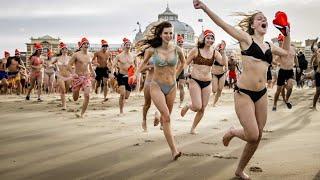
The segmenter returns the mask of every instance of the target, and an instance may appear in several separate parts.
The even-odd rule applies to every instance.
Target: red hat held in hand
[[[281,33],[285,36],[287,36],[287,28],[291,29],[290,28],[290,23],[288,21],[286,13],[279,11],[275,14],[275,19],[273,21],[274,26],[281,31]]]
[[[15,49],[15,56],[19,56],[20,54],[19,50],[17,49]]]
[[[128,84],[134,89],[134,88],[137,84],[137,81],[134,75],[135,74],[135,70],[134,66],[131,65],[128,69],[128,78],[129,76],[128,80]]]

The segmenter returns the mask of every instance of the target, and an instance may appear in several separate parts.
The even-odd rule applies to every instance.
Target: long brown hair
[[[253,24],[255,16],[260,13],[261,13],[263,12],[257,10],[252,12],[247,13],[239,12],[234,13],[234,17],[235,16],[243,17],[243,19],[239,22],[237,26],[239,26],[242,30],[246,32],[250,35],[254,35],[254,29],[251,28],[252,23]]]
[[[162,45],[162,39],[160,36],[162,33],[164,28],[168,28],[173,27],[171,23],[167,21],[164,21],[159,24],[152,27],[144,39],[137,42],[135,47],[140,53],[139,52],[138,56],[144,56],[145,50],[151,47],[156,48]]]

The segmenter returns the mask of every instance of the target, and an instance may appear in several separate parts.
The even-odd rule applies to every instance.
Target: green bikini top
[[[153,55],[153,63],[154,65],[159,67],[170,66],[174,66],[176,65],[178,61],[177,56],[178,58],[177,49],[175,49],[175,55],[172,59],[167,61],[160,58],[160,56],[159,56],[156,48],[155,51]]]

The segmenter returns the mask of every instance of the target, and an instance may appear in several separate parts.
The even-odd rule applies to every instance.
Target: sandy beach
[[[180,118],[180,109],[176,102],[172,115],[172,127],[179,150],[183,151],[183,156],[176,162],[172,162],[170,151],[163,134],[159,127],[153,127],[153,116],[155,109],[153,105],[149,111],[148,118],[148,132],[143,132],[141,127],[143,98],[142,93],[133,93],[125,107],[125,116],[118,117],[118,94],[111,94],[108,102],[102,103],[102,95],[92,95],[84,120],[76,118],[75,114],[80,108],[83,99],[77,102],[71,101],[71,95],[67,95],[70,99],[67,103],[68,111],[61,111],[59,95],[43,95],[44,102],[37,103],[34,94],[30,102],[26,102],[23,96],[10,95],[6,96],[0,96],[0,180],[27,179],[149,179],[232,179],[238,162],[245,143],[236,138],[231,141],[229,147],[224,147],[221,142],[223,134],[231,125],[240,126],[234,110],[232,90],[225,89],[217,107],[207,106],[204,117],[197,129],[198,135],[191,135],[189,132],[195,113],[189,111],[184,118]],[[269,105],[268,120],[260,146],[248,165],[246,171],[253,179],[320,179],[320,111],[309,110],[315,89],[294,89],[291,99],[294,109],[288,110],[282,101],[278,101],[278,112],[272,112],[271,107],[274,90],[269,91]]]

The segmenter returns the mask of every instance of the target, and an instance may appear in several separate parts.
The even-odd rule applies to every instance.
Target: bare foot
[[[82,118],[82,116],[78,114],[76,114],[74,115],[78,118]]]
[[[178,160],[179,156],[180,158],[182,154],[181,152],[178,152],[173,155],[173,159],[174,161]]]
[[[190,134],[195,135],[199,134],[194,130],[196,129],[191,129],[190,132]]]
[[[232,132],[232,131],[234,128],[235,127],[230,127],[228,131],[227,131],[223,137],[223,142],[224,146],[228,146],[229,144],[229,143],[234,136]]]
[[[242,171],[243,172],[235,172],[236,177],[237,177],[243,180],[250,180],[250,178],[247,174]]]
[[[312,106],[312,107],[309,108],[313,111],[317,111],[317,108]]]
[[[160,122],[160,118],[158,113],[156,110],[154,117],[154,126],[158,126]]]
[[[144,132],[147,132],[147,126],[146,121],[143,121],[142,123],[142,127]]]
[[[181,110],[181,117],[184,117],[185,115],[189,109],[189,105],[187,103]]]
[[[124,113],[121,113],[117,114],[118,117],[120,117],[124,116]]]

